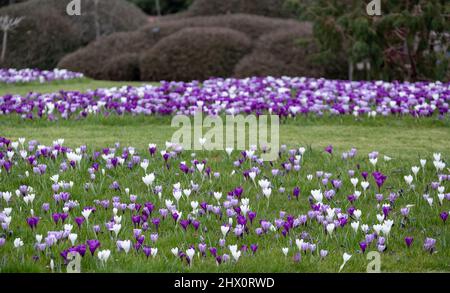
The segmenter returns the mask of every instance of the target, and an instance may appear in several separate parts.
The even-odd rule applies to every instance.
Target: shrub
[[[154,47],[143,54],[140,61],[141,79],[153,81],[158,80],[177,80],[181,81],[198,80],[202,80],[211,77],[226,77],[232,75],[234,67],[241,58],[251,50],[251,43],[250,39],[240,32],[229,29],[212,27],[210,28],[186,28],[161,40]]]
[[[286,66],[281,60],[278,60],[273,54],[254,51],[254,52],[242,58],[239,62],[235,67],[233,76],[241,78],[257,76],[259,77],[270,76],[279,77],[287,74],[284,73]]]
[[[108,79],[108,74],[104,71],[105,67],[99,66],[99,62],[106,64],[112,61],[110,60],[123,54],[136,54],[145,48],[151,48],[153,44],[146,44],[144,36],[139,30],[131,33],[123,32],[117,33],[112,35],[103,37],[91,43],[87,46],[67,55],[59,61],[58,67],[68,69],[72,71],[81,72],[85,74],[86,76],[97,79]]]
[[[213,0],[195,0],[189,9],[189,13],[194,16],[205,15],[233,14],[238,13],[252,14],[273,17],[284,17],[293,16],[284,6],[285,0]]]
[[[103,71],[107,80],[122,81],[127,81],[140,80],[139,59],[138,54],[123,54],[112,58],[106,62]]]
[[[147,51],[161,40],[185,28],[194,27],[204,28],[213,27],[220,27],[232,29],[242,32],[253,39],[256,39],[265,33],[281,29],[288,30],[305,25],[292,20],[286,20],[248,15],[224,15],[216,17],[198,17],[175,19],[171,17],[161,17],[157,22],[146,25],[139,30],[131,33],[116,33],[106,37],[101,38],[91,43],[86,47],[80,49],[64,57],[61,61],[58,66],[72,70],[81,72],[90,77],[100,79],[104,79],[108,78],[101,66],[96,65],[99,59],[107,63],[112,57],[124,54],[138,54]]]
[[[294,20],[290,20],[253,15],[245,14],[232,14],[230,15],[206,16],[188,17],[172,20],[170,17],[168,21],[162,21],[158,24],[162,27],[169,25],[173,27],[219,27],[228,28],[239,31],[245,34],[254,40],[264,34],[281,29],[289,30],[297,26],[298,22]],[[152,24],[152,25],[147,26],[147,30],[159,25]]]
[[[79,39],[77,30],[64,18],[59,15],[55,8],[49,7],[35,7],[35,9],[28,9],[28,3],[14,5],[8,6],[0,10],[0,15],[8,15],[14,17],[21,17],[25,16],[21,23],[8,35],[6,58],[1,67],[23,68],[34,67],[44,69],[51,69],[55,67],[59,59],[69,52],[81,46],[81,40]]]
[[[234,73],[236,76],[243,77],[255,75],[260,76],[279,76],[283,75],[292,76],[302,76],[319,77],[323,76],[324,72],[323,68],[315,61],[318,51],[318,47],[312,35],[311,25],[307,23],[299,23],[295,29],[291,30],[280,30],[263,35],[256,43],[253,53],[242,60],[236,67]]]
[[[82,16],[71,17],[66,14],[66,6],[70,0],[30,0],[26,2],[8,6],[0,9],[0,15],[21,16],[25,18],[8,40],[8,64],[1,66],[19,67],[37,67],[43,69],[54,68],[61,57],[88,43],[99,35],[106,35],[118,31],[134,30],[147,22],[147,17],[138,8],[124,0],[100,0],[98,8],[98,22],[95,21],[93,4],[93,0],[82,0],[81,6],[82,10]]]

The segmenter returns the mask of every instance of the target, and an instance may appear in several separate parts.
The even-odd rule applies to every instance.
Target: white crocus
[[[24,244],[24,242],[20,239],[22,238],[16,238],[13,243],[14,243],[14,247],[17,248],[19,248],[23,246]]]
[[[190,263],[190,265],[192,265],[194,254],[195,256],[195,250],[193,248],[189,248],[188,250],[187,248],[186,254],[189,259]]]
[[[82,216],[87,220],[85,221],[88,221],[90,214],[91,216],[92,210],[90,209],[86,209],[81,212]]]
[[[355,189],[359,181],[358,178],[351,178],[350,180],[352,184],[354,187]]]
[[[171,250],[172,254],[176,257],[178,257],[179,249],[177,248],[172,248]]]
[[[326,229],[329,235],[332,236],[333,233],[335,229],[335,224],[333,223],[329,223],[331,224],[327,224]]]
[[[360,183],[362,184],[361,185],[364,191],[366,191],[370,184],[368,183],[370,182],[364,181]]]
[[[409,176],[404,176],[404,178],[405,182],[409,185],[411,185],[413,181],[413,176],[411,175],[407,175]]]
[[[221,231],[224,238],[225,238],[230,229],[230,227],[228,226],[221,226]]]
[[[152,173],[151,173],[143,177],[142,178],[142,179],[144,183],[147,187],[153,184],[153,183],[155,179],[155,175]]]
[[[345,265],[350,259],[352,256],[352,255],[345,253],[343,255],[343,263],[340,267],[339,272],[341,272]]]
[[[98,251],[98,258],[99,258],[101,262],[105,264],[109,258],[111,254],[111,251],[109,250],[100,250],[102,251]]]
[[[222,197],[222,193],[220,192],[214,192],[213,194],[215,199],[219,202]]]
[[[272,189],[270,188],[264,188],[262,191],[264,196],[268,199],[270,198],[272,191]]]
[[[356,234],[359,228],[359,224],[361,223],[357,222],[353,222],[352,221],[351,226],[355,232]]]
[[[323,195],[321,190],[312,190],[311,192],[311,196],[317,201],[315,202],[321,203],[323,199]]]
[[[356,219],[359,220],[362,214],[361,210],[358,209],[354,211],[353,214]]]
[[[68,237],[71,242],[72,246],[76,244],[75,243],[78,237],[78,235],[74,233],[69,234],[69,237]]]
[[[182,194],[181,190],[176,189],[176,190],[173,191],[173,195],[177,203],[177,205],[179,201],[182,196]]]

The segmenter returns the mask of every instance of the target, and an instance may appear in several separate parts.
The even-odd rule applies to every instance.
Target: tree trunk
[[[349,61],[348,74],[348,78],[351,82],[353,79],[353,72],[354,68],[353,61]]]
[[[2,49],[0,59],[1,63],[3,63],[5,59],[7,46],[7,35],[8,31],[6,30],[3,31],[3,36]]]
[[[96,38],[97,39],[99,38],[101,34],[100,31],[100,25],[98,11],[98,0],[94,0],[94,22],[95,26]]]
[[[158,17],[159,16],[161,16],[161,11],[160,2],[159,0],[155,0],[156,9]]]

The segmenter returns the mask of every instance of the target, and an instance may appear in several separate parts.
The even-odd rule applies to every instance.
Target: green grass
[[[299,201],[287,200],[287,196],[273,191],[269,207],[266,200],[258,196],[259,190],[251,182],[242,180],[241,170],[233,167],[233,161],[239,157],[236,151],[231,159],[222,152],[197,152],[197,159],[207,159],[212,170],[222,173],[218,180],[203,180],[197,172],[192,179],[201,185],[201,193],[192,195],[190,200],[212,201],[209,191],[222,191],[224,195],[235,187],[242,185],[253,209],[258,213],[257,219],[275,219],[281,209],[295,216],[306,213],[309,209],[307,197],[311,189],[316,189],[320,184],[318,180],[307,181],[305,176],[318,170],[333,173],[333,178],[340,177],[345,185],[330,205],[346,209],[350,206],[346,198],[353,191],[347,171],[351,169],[371,172],[375,169],[368,163],[367,154],[372,151],[381,151],[378,168],[389,177],[381,192],[387,197],[392,192],[403,191],[390,216],[395,222],[388,243],[388,250],[381,255],[381,270],[392,272],[450,272],[450,234],[447,226],[439,218],[439,213],[450,208],[448,201],[442,207],[437,205],[436,191],[428,191],[435,201],[432,208],[422,198],[432,181],[437,181],[432,161],[433,152],[442,152],[444,160],[449,164],[450,121],[433,118],[414,119],[409,117],[378,117],[374,119],[347,117],[299,118],[282,123],[280,127],[280,142],[291,147],[307,146],[308,150],[299,173],[293,172],[284,177],[272,179],[270,166],[266,166],[259,178],[267,176],[276,187],[284,186],[289,194],[295,186],[300,186],[302,191]],[[102,249],[111,249],[112,256],[104,268],[88,251],[82,262],[82,271],[88,272],[336,272],[342,262],[342,254],[346,252],[354,255],[343,270],[347,272],[365,272],[368,262],[365,255],[359,253],[358,243],[363,240],[361,232],[355,236],[349,224],[330,239],[316,223],[296,230],[287,238],[270,235],[259,237],[253,233],[238,241],[234,235],[227,235],[227,245],[259,243],[257,256],[243,255],[237,264],[216,265],[212,258],[195,259],[191,269],[170,254],[170,248],[187,249],[188,244],[198,244],[201,235],[209,246],[218,246],[220,223],[227,222],[226,217],[221,221],[212,216],[201,221],[208,228],[208,232],[184,234],[180,228],[174,230],[172,220],[162,223],[157,244],[159,250],[157,258],[147,260],[143,254],[132,251],[127,255],[116,251],[114,242],[105,233],[101,235]],[[0,116],[0,135],[14,140],[22,136],[46,144],[63,137],[67,146],[76,147],[86,143],[89,153],[120,141],[121,147],[134,145],[144,157],[149,158],[146,149],[149,143],[157,143],[160,150],[176,130],[170,127],[171,117],[134,117],[128,115],[119,117],[91,117],[77,121],[26,121],[14,116]],[[57,162],[45,161],[48,165],[47,173],[41,177],[32,175],[28,178],[18,176],[31,168],[23,164],[13,167],[13,174],[7,175],[3,172],[0,176],[0,191],[13,191],[23,184],[33,186],[37,192],[33,210],[42,218],[35,234],[26,225],[25,216],[30,208],[14,197],[12,229],[14,233],[8,236],[8,243],[0,249],[0,272],[47,272],[50,258],[55,259],[56,271],[66,271],[58,252],[70,246],[67,242],[58,245],[34,262],[30,257],[36,254],[32,247],[34,236],[56,228],[48,215],[41,212],[40,207],[43,202],[52,202],[50,176],[57,173],[61,158]],[[127,201],[124,188],[129,187],[140,203],[151,201],[156,204],[156,211],[164,205],[154,195],[150,195],[142,182],[143,170],[137,167],[129,171],[125,166],[107,172],[105,177],[98,173],[93,189],[84,190],[84,183],[89,181],[87,171],[88,163],[84,162],[80,169],[70,170],[62,174],[60,180],[75,181],[75,186],[71,191],[72,199],[78,200],[81,206],[92,205],[94,199],[109,199],[119,195],[123,201]],[[179,182],[186,188],[192,178],[176,171],[180,161],[191,161],[190,151],[185,153],[172,164],[171,172],[166,171],[160,156],[151,160],[149,171],[154,172],[165,191],[163,197],[173,199],[170,191],[172,184]],[[296,247],[292,244],[302,231],[309,232],[319,249],[329,249],[329,256],[322,261],[316,253],[303,255],[300,264],[291,261]],[[100,82],[85,80],[81,84],[73,83],[38,86],[19,86],[5,90],[1,87],[0,92],[52,91],[59,88],[83,90],[100,86],[116,86],[123,83]],[[371,225],[377,222],[375,215],[380,212],[376,207],[374,182],[370,178],[371,186],[366,196],[362,195],[356,204],[363,213],[362,222]],[[419,158],[428,158],[428,165],[424,174],[420,171],[415,191],[406,186],[402,176],[411,174],[410,166],[419,165]],[[133,239],[130,215],[128,211],[123,218],[123,227],[119,239]],[[102,225],[113,212],[100,210],[90,218],[90,228],[94,224]],[[425,237],[437,238],[437,252],[431,255],[423,251],[422,245]],[[340,153],[352,147],[359,149],[357,158],[347,162],[340,160]],[[404,227],[401,223],[400,208],[414,203],[409,220]],[[85,225],[83,230],[73,227],[81,241],[95,237]],[[17,252],[11,245],[15,237],[20,237],[27,245]],[[184,218],[189,209],[189,201],[182,199],[179,204]],[[407,249],[403,240],[405,236],[414,236],[415,240],[411,249]],[[115,179],[123,187],[119,192],[112,191],[108,187]],[[335,148],[335,156],[323,153],[323,148],[331,143]],[[289,257],[282,256],[281,247],[290,247]],[[382,161],[383,154],[394,159],[388,163]],[[79,208],[71,213],[71,218],[82,213]],[[61,210],[53,202],[51,211]],[[146,244],[149,244],[149,232],[145,232]],[[229,253],[228,249],[219,249],[220,254]],[[449,182],[444,182],[447,193],[450,189]],[[4,201],[0,201],[0,211],[4,206]],[[274,168],[281,168],[279,160]],[[234,168],[237,174],[229,176]],[[247,161],[245,169],[251,168]],[[375,250],[373,245],[368,250]]]
[[[34,92],[47,93],[56,92],[60,90],[64,90],[69,91],[73,90],[78,91],[86,91],[90,89],[102,88],[106,88],[117,87],[125,85],[138,86],[144,84],[144,82],[125,82],[103,81],[99,81],[86,78],[81,79],[62,81],[55,81],[48,83],[43,84],[36,82],[31,83],[15,84],[0,84],[0,95],[13,94],[25,95],[30,92]]]
[[[289,120],[280,126],[280,142],[292,147],[299,145],[310,146],[316,149],[322,149],[331,143],[339,151],[345,151],[355,146],[362,152],[366,153],[376,150],[388,155],[399,158],[417,158],[422,153],[443,152],[448,150],[448,143],[450,139],[450,122],[446,120],[403,118],[396,117],[356,120],[352,117],[336,117],[332,118],[297,118],[297,120]],[[31,137],[38,140],[44,144],[48,144],[57,138],[65,138],[67,143],[73,146],[83,144],[99,148],[117,142],[143,149],[151,142],[161,145],[170,140],[177,128],[171,128],[171,117],[133,117],[129,116],[117,117],[91,117],[78,121],[67,121],[63,120],[55,122],[41,121],[26,121],[16,117],[0,117],[0,127],[2,135],[14,139],[21,137]]]

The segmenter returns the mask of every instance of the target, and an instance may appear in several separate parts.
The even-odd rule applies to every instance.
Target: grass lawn
[[[86,78],[81,79],[62,81],[55,81],[48,83],[43,84],[36,82],[31,83],[13,84],[0,84],[0,95],[10,94],[14,94],[25,95],[30,92],[36,92],[45,93],[56,92],[62,90],[70,91],[72,90],[81,92],[86,91],[90,89],[103,88],[103,87],[108,88],[125,85],[138,86],[144,84],[141,82],[125,82],[103,81],[99,81]]]
[[[190,152],[185,152],[172,163],[169,172],[160,156],[150,158],[147,149],[149,143],[157,144],[160,151],[176,130],[170,127],[171,117],[134,117],[126,115],[119,117],[91,117],[78,121],[26,121],[14,116],[0,116],[0,135],[14,141],[21,137],[38,140],[42,144],[50,145],[57,138],[65,138],[65,146],[76,147],[85,144],[90,150],[111,147],[118,141],[123,146],[134,146],[143,157],[151,159],[149,169],[156,174],[156,183],[163,186],[164,198],[173,199],[171,185],[181,181],[182,188],[187,188],[191,179],[200,184],[200,192],[189,199],[181,199],[178,209],[183,212],[183,218],[190,212],[190,200],[215,202],[209,192],[222,190],[224,199],[228,192],[239,186],[244,187],[244,197],[250,198],[250,205],[257,213],[257,221],[250,225],[250,234],[239,240],[231,231],[227,238],[227,246],[233,244],[243,245],[258,244],[259,248],[255,256],[247,251],[237,263],[217,266],[213,258],[196,258],[191,269],[171,255],[170,248],[177,247],[186,250],[191,243],[197,247],[201,237],[208,246],[218,247],[218,241],[221,237],[219,226],[228,221],[226,215],[222,220],[211,214],[202,218],[202,228],[207,226],[208,232],[183,232],[181,228],[174,229],[172,219],[168,219],[161,224],[156,245],[159,249],[157,257],[148,260],[141,251],[137,253],[132,249],[128,255],[115,249],[115,242],[106,232],[98,237],[102,242],[102,249],[111,249],[112,257],[104,267],[87,252],[82,262],[82,271],[148,272],[337,272],[342,262],[342,254],[346,252],[353,255],[343,271],[364,272],[368,262],[365,255],[360,252],[359,243],[365,239],[361,231],[355,234],[349,224],[331,236],[326,234],[320,224],[314,221],[294,230],[286,237],[276,233],[259,236],[253,232],[262,218],[272,221],[279,217],[279,212],[284,211],[297,217],[309,211],[308,196],[312,189],[327,189],[318,178],[307,180],[306,176],[320,170],[334,174],[330,178],[340,178],[344,184],[333,200],[324,202],[345,211],[351,206],[346,197],[354,192],[347,170],[355,170],[361,183],[359,172],[366,171],[370,173],[376,169],[369,163],[367,155],[373,151],[381,152],[377,168],[389,177],[381,191],[386,199],[392,191],[400,194],[390,215],[394,222],[386,251],[381,254],[381,270],[395,272],[450,271],[450,234],[447,226],[439,218],[439,213],[450,208],[448,200],[439,207],[436,191],[429,191],[430,183],[437,180],[432,161],[432,154],[439,151],[449,166],[450,119],[440,120],[436,118],[384,117],[357,119],[353,117],[304,117],[286,121],[280,127],[280,143],[292,148],[307,147],[301,170],[276,178],[271,175],[271,168],[281,169],[280,163],[288,160],[287,154],[273,167],[265,164],[257,179],[267,177],[274,186],[269,205],[256,184],[243,180],[242,171],[253,166],[247,160],[241,168],[233,168],[233,161],[240,157],[236,151],[230,159],[224,152],[197,152],[198,160],[207,159],[212,171],[220,171],[220,179],[207,180],[197,172],[191,176],[180,173],[178,166],[181,161],[191,162]],[[47,172],[41,176],[31,174],[29,178],[18,176],[30,169],[24,163],[13,167],[13,172],[7,176],[4,171],[0,176],[0,191],[13,191],[24,184],[34,187],[36,194],[34,209],[42,219],[36,232],[32,232],[27,226],[23,215],[13,215],[12,225],[15,235],[8,236],[8,243],[0,249],[0,272],[27,271],[48,271],[49,259],[55,259],[56,270],[66,271],[58,252],[71,246],[67,241],[40,255],[40,260],[32,261],[34,234],[62,228],[54,225],[49,214],[42,214],[40,207],[44,202],[52,202],[51,211],[56,211],[59,207],[53,203],[49,177],[57,173],[62,159],[56,161],[46,160]],[[80,202],[80,207],[93,205],[93,199],[110,199],[117,195],[127,203],[126,186],[138,197],[138,203],[152,201],[155,205],[155,213],[165,205],[154,195],[149,193],[142,181],[143,171],[138,165],[129,171],[125,166],[107,171],[105,177],[98,173],[93,188],[84,190],[84,183],[89,181],[87,170],[91,163],[83,161],[81,168],[71,169],[61,174],[61,180],[76,182],[70,196]],[[24,94],[30,91],[47,92],[58,90],[82,90],[141,83],[123,83],[83,80],[42,85],[0,86],[0,95],[5,93]],[[361,223],[378,224],[376,214],[381,213],[374,196],[378,192],[370,175],[370,187],[354,205],[362,211]],[[92,225],[99,224],[104,229],[105,219],[112,215],[111,210],[100,209],[90,218],[89,229],[86,222],[81,230],[70,220],[80,240],[93,239]],[[296,248],[295,241],[304,231],[318,247],[316,252],[303,254],[300,263],[292,260]],[[415,181],[415,190],[407,186],[403,178],[411,173],[411,166],[419,166],[422,158],[429,160],[425,172],[421,170]],[[133,239],[130,212],[123,215],[121,239]],[[426,237],[437,238],[436,253],[431,255],[423,250],[423,242]],[[344,162],[339,155],[353,147],[358,149],[358,157]],[[407,221],[403,219],[399,209],[409,204],[415,204]],[[20,250],[14,250],[11,239],[20,236],[27,245]],[[301,188],[300,200],[287,200],[295,185]],[[434,199],[434,205],[430,207],[421,195],[428,191]],[[414,236],[414,244],[408,250],[403,242],[405,236]],[[14,201],[14,209],[30,209],[22,202]],[[334,155],[325,154],[323,150],[328,145],[334,145]],[[317,252],[321,248],[330,252],[322,261]],[[116,180],[122,188],[116,192],[108,187]],[[286,258],[281,251],[281,247],[289,247],[289,254]],[[383,154],[392,157],[393,161],[383,162]],[[280,185],[286,188],[285,195],[278,192]],[[145,242],[150,245],[150,234],[147,230]],[[219,248],[219,253],[229,253],[229,249]],[[443,185],[449,193],[450,185],[444,181]],[[376,250],[376,245],[372,244],[366,251]],[[78,207],[73,214],[79,217],[81,211]],[[229,176],[232,170],[237,170],[235,175]],[[0,211],[4,208],[1,200]]]

